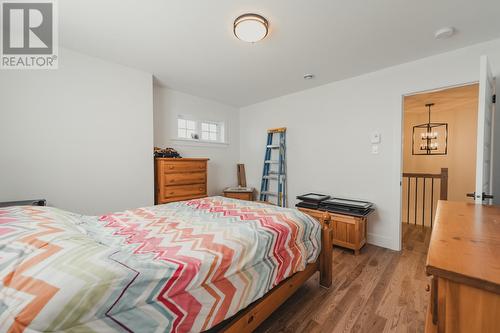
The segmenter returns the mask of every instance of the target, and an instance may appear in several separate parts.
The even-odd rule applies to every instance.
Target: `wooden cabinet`
[[[367,234],[367,217],[360,217],[328,212],[331,220],[333,233],[332,234],[332,244],[354,250],[355,255],[358,255],[361,248],[366,244]],[[319,221],[325,212],[318,210],[303,208],[297,208],[301,211],[313,217]]]
[[[224,190],[224,196],[230,198],[237,199],[241,200],[254,201],[254,195],[255,189],[251,188],[247,190],[240,190],[236,189],[232,190],[231,188]]]
[[[426,273],[432,276],[430,301],[425,328],[426,332],[453,333],[478,332],[500,332],[500,207],[479,205],[460,202],[439,201],[426,264]]]
[[[199,198],[207,196],[207,163],[208,159],[204,158],[155,158],[155,203],[160,204],[177,201],[187,200],[195,198]]]

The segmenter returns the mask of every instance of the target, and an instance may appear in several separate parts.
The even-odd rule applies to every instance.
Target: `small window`
[[[225,135],[224,122],[209,120],[201,120],[191,116],[178,115],[177,122],[177,139],[190,140],[208,143],[225,143]]]
[[[192,120],[182,119],[178,119],[178,127],[177,125],[178,131],[178,136],[179,138],[190,139],[197,139],[196,126],[196,122]]]
[[[202,122],[201,125],[201,138],[202,140],[213,141],[222,141],[221,139],[220,126],[218,123],[208,122]]]

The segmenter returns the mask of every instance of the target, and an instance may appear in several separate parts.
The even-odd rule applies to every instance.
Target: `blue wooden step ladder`
[[[260,201],[265,201],[283,207],[287,207],[286,184],[286,128],[275,128],[268,130],[267,142],[263,170],[263,174],[261,184]],[[272,197],[274,200],[270,201]]]

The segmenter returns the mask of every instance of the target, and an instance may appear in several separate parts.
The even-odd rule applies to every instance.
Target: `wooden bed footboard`
[[[235,316],[210,330],[210,332],[243,333],[252,332],[282,304],[304,283],[313,275],[318,271],[320,275],[320,287],[329,288],[332,283],[332,244],[331,239],[332,227],[329,214],[324,214],[320,220],[321,226],[321,238],[322,246],[320,255],[318,259],[315,263],[308,264],[304,270],[295,274],[283,281],[277,286],[271,290],[263,297],[235,315]]]
[[[332,226],[330,214],[324,213],[320,221],[322,227],[321,236],[322,250],[319,259],[320,283],[321,287],[329,288],[332,283],[332,232]]]

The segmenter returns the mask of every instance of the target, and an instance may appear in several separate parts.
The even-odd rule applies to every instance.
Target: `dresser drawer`
[[[164,176],[164,184],[168,186],[172,185],[176,185],[199,184],[206,184],[206,172],[190,172],[188,173],[166,173]]]
[[[178,197],[195,196],[202,195],[206,194],[206,187],[204,183],[199,185],[181,185],[169,186],[165,186],[163,193],[164,193],[163,198],[168,199],[174,197]]]
[[[163,162],[162,165],[165,174],[174,173],[185,172],[206,171],[206,161],[177,161],[173,162]]]

